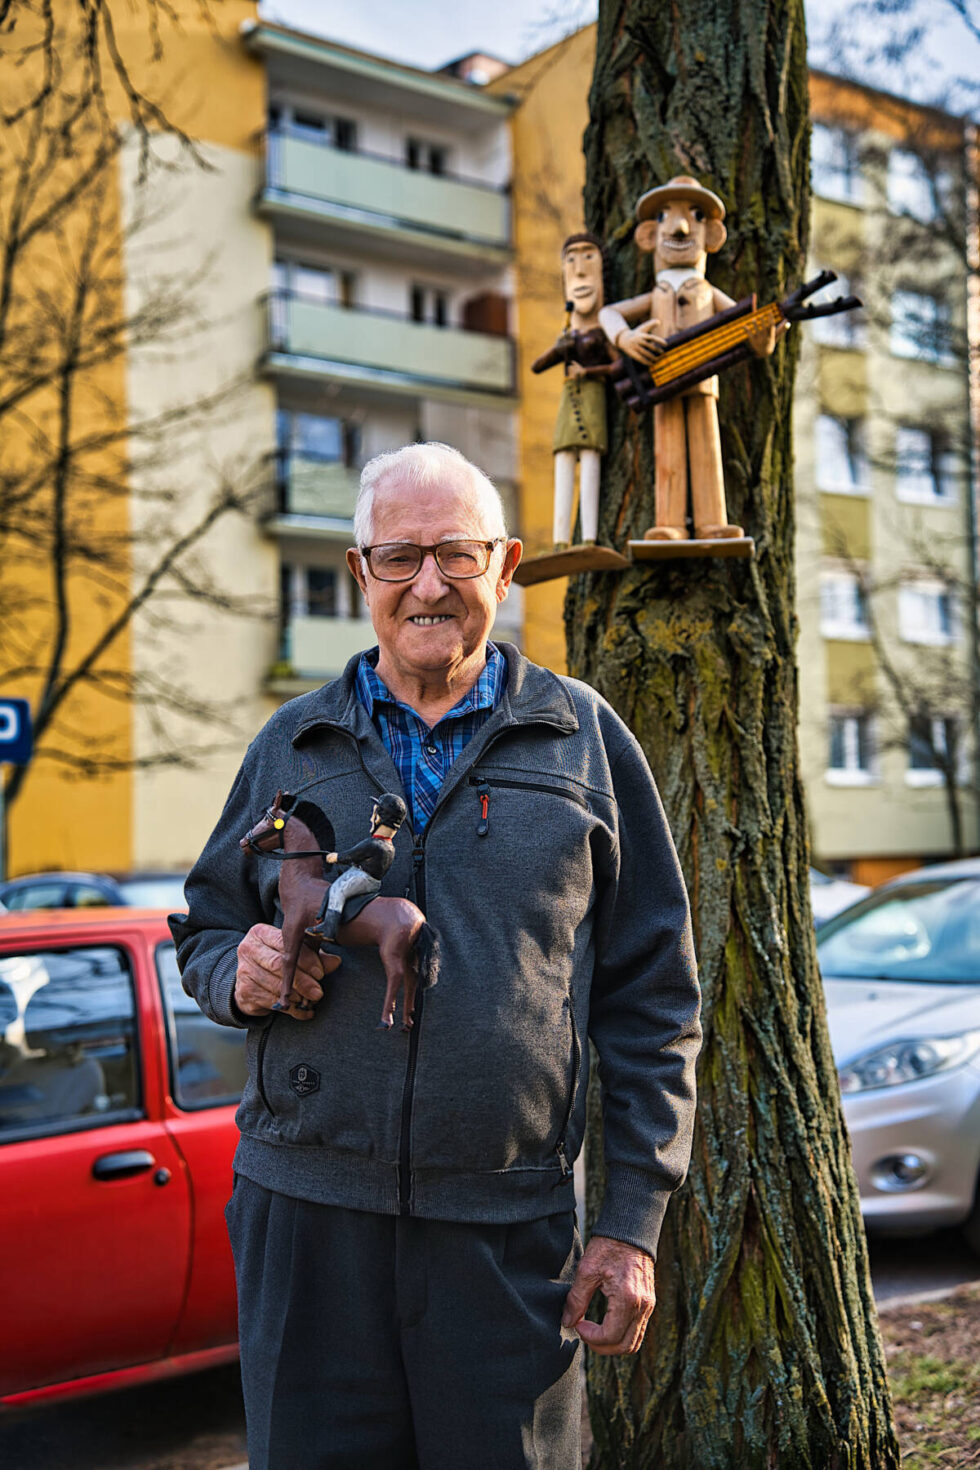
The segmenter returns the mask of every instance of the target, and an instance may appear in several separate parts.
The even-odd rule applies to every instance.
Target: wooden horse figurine
[[[306,932],[321,927],[331,884],[327,865],[345,862],[360,850],[338,856],[332,823],[316,805],[280,791],[261,819],[239,841],[243,851],[278,859],[283,865],[279,880],[279,900],[283,915],[283,973],[277,1010],[287,1009],[302,944],[318,951],[320,943]],[[377,896],[363,888],[358,897],[348,898],[343,910],[345,920],[337,932],[337,942],[343,946],[378,947],[387,982],[380,1027],[392,1027],[398,992],[403,989],[402,1030],[411,1029],[417,987],[430,988],[436,983],[439,963],[439,938],[417,905],[405,897]],[[394,830],[378,825],[378,807],[390,797],[382,797],[375,806],[371,835]]]

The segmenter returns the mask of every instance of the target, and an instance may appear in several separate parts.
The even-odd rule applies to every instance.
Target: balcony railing
[[[362,151],[350,151],[278,130],[267,132],[267,188],[372,217],[369,222],[407,228],[506,250],[510,241],[510,207],[508,190],[451,175],[436,175],[410,168],[402,161]]]
[[[373,646],[376,640],[372,625],[368,619],[325,616],[296,615],[290,617],[284,630],[283,653],[295,676],[302,678],[326,679],[340,673],[354,654]]]
[[[274,291],[268,294],[270,351],[292,357],[317,360],[342,372],[346,366],[359,381],[372,378],[414,384],[422,391],[429,387],[505,396],[513,393],[514,355],[512,340],[501,336],[421,323],[392,313],[345,307],[316,300],[292,292]]]
[[[276,459],[277,508],[280,514],[309,517],[320,517],[348,521],[352,521],[359,484],[359,471],[339,463],[300,454],[278,453]]]

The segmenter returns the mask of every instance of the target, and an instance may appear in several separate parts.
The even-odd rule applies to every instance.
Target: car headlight
[[[906,1083],[963,1065],[980,1051],[980,1030],[973,1030],[953,1037],[901,1040],[869,1052],[851,1062],[839,1071],[840,1088],[843,1095]]]

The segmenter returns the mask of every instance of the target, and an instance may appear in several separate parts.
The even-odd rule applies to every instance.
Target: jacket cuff
[[[639,1169],[625,1166],[609,1166],[607,1176],[607,1185],[600,1212],[592,1231],[593,1235],[605,1236],[634,1246],[644,1251],[656,1260],[657,1247],[671,1191],[656,1188],[651,1175]]]
[[[241,1011],[234,1000],[234,989],[237,971],[237,946],[228,951],[216,962],[208,983],[208,1006],[214,1020],[221,1024],[245,1030],[253,1021]]]

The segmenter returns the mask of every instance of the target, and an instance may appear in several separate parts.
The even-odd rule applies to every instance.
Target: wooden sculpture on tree
[[[597,546],[601,460],[607,446],[606,379],[614,368],[613,356],[598,317],[604,301],[602,241],[590,232],[571,234],[562,244],[561,265],[566,314],[563,330],[554,345],[532,364],[535,375],[561,365],[565,374],[553,442],[554,464],[554,491],[553,552],[524,559],[514,579],[523,585],[587,570],[612,570],[627,567],[627,559],[611,549]],[[571,546],[576,463],[579,470],[581,543]]]
[[[636,206],[635,246],[654,255],[655,283],[651,292],[604,307],[598,316],[608,338],[619,351],[644,365],[653,365],[673,334],[696,326],[736,306],[733,300],[705,279],[707,256],[718,252],[726,242],[725,207],[720,198],[688,175],[677,175],[666,184],[643,193]],[[717,410],[718,376],[708,376],[690,386],[684,394],[654,406],[655,524],[644,535],[650,541],[687,541],[688,488],[695,540],[745,539],[742,527],[728,522]],[[759,357],[772,354],[779,328],[762,326],[748,341]]]

